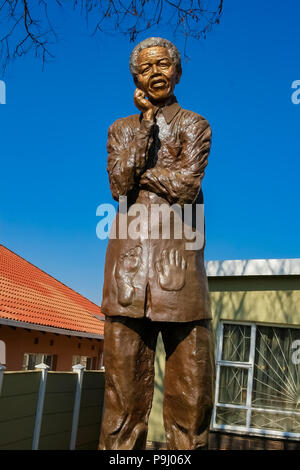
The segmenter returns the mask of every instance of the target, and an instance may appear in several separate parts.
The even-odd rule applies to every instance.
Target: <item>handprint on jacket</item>
[[[155,264],[158,275],[159,283],[162,289],[169,291],[177,291],[183,288],[185,284],[186,270],[187,265],[186,261],[179,251],[173,248],[168,252],[167,250],[163,250],[160,259]]]

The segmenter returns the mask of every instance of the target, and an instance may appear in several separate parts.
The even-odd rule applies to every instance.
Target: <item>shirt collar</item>
[[[170,123],[181,108],[177,101],[176,97],[174,96],[173,95],[171,102],[167,105],[161,108],[156,108],[155,113],[155,117],[161,111],[163,115],[167,124],[171,124]],[[143,114],[141,113],[139,117],[140,123],[142,120]]]
[[[167,124],[171,124],[170,123],[181,108],[177,101],[175,96],[174,96],[171,102],[167,105],[161,108],[159,108],[161,111],[165,119]]]

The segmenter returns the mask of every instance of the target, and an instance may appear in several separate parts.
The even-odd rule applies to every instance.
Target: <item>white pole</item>
[[[72,367],[73,371],[77,373],[78,375],[77,380],[75,397],[73,415],[72,425],[72,429],[70,443],[70,450],[75,450],[76,444],[77,435],[79,418],[80,406],[82,388],[83,374],[85,368],[82,364],[78,364],[73,366]]]
[[[4,341],[2,340],[0,340],[0,365],[2,365],[6,364],[6,345]]]
[[[0,394],[1,396],[2,386],[3,382],[4,372],[6,369],[6,367],[5,366],[0,364]]]
[[[35,426],[32,446],[32,450],[38,450],[39,442],[41,427],[45,395],[47,378],[47,374],[49,366],[43,363],[39,364],[34,367],[41,370],[41,378],[39,390],[38,400],[36,413]]]

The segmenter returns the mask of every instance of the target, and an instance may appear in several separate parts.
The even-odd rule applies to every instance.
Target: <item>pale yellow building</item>
[[[300,448],[300,259],[262,259],[260,260],[240,260],[210,261],[206,263],[209,284],[216,344],[216,383],[215,406],[211,426],[211,448],[229,448],[229,441],[233,448],[291,448]],[[154,400],[149,425],[148,442],[165,442],[162,414],[164,363],[165,359],[163,345],[160,339],[157,347],[156,360],[156,376]]]

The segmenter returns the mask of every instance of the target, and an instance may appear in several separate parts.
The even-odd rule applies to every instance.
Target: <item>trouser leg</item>
[[[148,420],[152,403],[154,384],[154,361],[157,336],[158,332],[148,319],[136,319],[124,317],[107,317],[105,324],[104,343],[105,389],[105,409],[100,438],[99,449],[106,450],[111,449],[118,450],[145,449],[146,441],[148,426]]]
[[[186,323],[168,324],[161,330],[166,352],[166,360],[164,390],[164,422],[166,434],[167,449],[193,450],[207,448],[210,421],[213,406],[215,377],[214,344],[211,321],[205,320]]]

